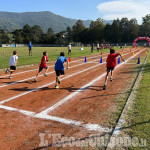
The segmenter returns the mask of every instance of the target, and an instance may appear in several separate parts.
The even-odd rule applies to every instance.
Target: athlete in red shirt
[[[46,64],[47,60],[48,62],[49,60],[47,56],[47,52],[43,52],[43,56],[41,60],[41,64],[40,64],[38,73],[37,74],[35,79],[33,80],[36,82],[37,82],[37,78],[39,74],[43,69],[44,67],[46,69],[44,74],[47,78],[47,74],[46,74],[48,70],[48,66]]]
[[[107,58],[107,61],[106,59],[107,65],[106,64],[107,68],[107,71],[105,79],[105,84],[104,82],[103,90],[106,90],[107,83],[107,79],[109,74],[110,71],[111,73],[110,81],[113,81],[112,77],[114,68],[116,67],[116,57],[120,56],[122,58],[123,62],[124,60],[121,55],[120,53],[115,53],[115,50],[114,49],[110,49],[110,53]]]

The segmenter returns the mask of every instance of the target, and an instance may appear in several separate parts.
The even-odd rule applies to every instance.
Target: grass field
[[[142,139],[146,140],[146,147],[141,148],[139,147],[132,147],[131,150],[136,150],[145,149],[149,150],[150,148],[150,114],[149,116],[150,108],[150,72],[150,56],[146,64],[145,68],[143,72],[143,76],[139,86],[137,90],[137,95],[134,101],[133,107],[129,114],[128,119],[129,119],[129,123],[130,129],[129,127],[128,131],[132,138],[133,137],[137,137],[138,139]]]
[[[41,60],[42,54],[45,51],[47,51],[50,61],[55,61],[56,59],[62,51],[65,52],[67,58],[68,56],[68,51],[66,47],[33,47],[33,56],[29,56],[29,52],[27,47],[21,47],[17,48],[0,48],[0,68],[7,68],[9,65],[9,60],[12,55],[12,53],[15,49],[16,50],[18,51],[19,61],[19,66],[33,64],[39,64]],[[84,50],[80,50],[80,47],[72,47],[72,54],[71,58],[77,57],[81,57],[81,56],[85,57],[86,55],[90,55],[91,53],[91,48],[89,47],[84,47]],[[105,50],[100,50],[99,54],[101,51],[104,52],[110,50],[108,49],[103,49]],[[94,50],[93,54],[99,53],[97,51],[97,50]]]

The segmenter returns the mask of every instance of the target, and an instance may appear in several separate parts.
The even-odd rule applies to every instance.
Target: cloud
[[[115,1],[111,1],[100,3],[97,7],[97,8],[102,18],[106,20],[113,20],[118,18],[120,19],[124,17],[127,17],[129,19],[136,18],[140,24],[142,21],[142,17],[144,17],[148,14],[150,14],[150,4],[149,0],[117,0],[113,0]]]

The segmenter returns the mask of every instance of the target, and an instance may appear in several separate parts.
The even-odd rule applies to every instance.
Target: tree
[[[43,42],[45,41],[45,43],[54,43],[54,30],[52,28],[48,28],[47,33],[45,35],[45,40]]]
[[[73,41],[72,34],[72,29],[68,26],[67,28],[66,39],[68,43]]]
[[[128,42],[129,41],[128,38],[128,33],[129,23],[128,18],[122,18],[120,22],[121,35],[122,41],[123,42]]]
[[[131,19],[128,24],[129,24],[128,27],[128,41],[130,42],[134,40],[138,35],[139,31],[139,26],[136,19]]]
[[[36,25],[35,24],[32,28],[31,33],[31,41],[34,43],[40,43],[42,38],[42,36],[44,36],[43,30],[42,30],[40,26]]]
[[[115,20],[114,20],[111,26],[111,40],[113,43],[117,43],[121,42],[121,34],[120,21],[119,19]]]
[[[101,42],[104,36],[103,37],[104,33],[104,27],[103,20],[99,18],[95,21],[92,21],[89,28],[89,32],[91,40],[91,42],[99,42],[97,43]]]
[[[22,37],[24,38],[23,42],[26,43],[28,43],[31,39],[32,33],[31,35],[32,29],[33,28],[29,26],[31,25],[26,24],[22,29]]]
[[[66,44],[66,39],[64,35],[65,35],[66,31],[62,31],[56,34],[56,40],[57,38],[56,43],[59,44]]]
[[[24,39],[22,35],[23,33],[22,34],[22,29],[18,29],[20,30],[15,30],[13,33],[14,42],[17,43],[22,43],[20,44],[24,43],[24,41],[23,43]]]
[[[81,32],[85,30],[86,28],[84,25],[82,20],[77,20],[76,24],[72,27],[72,31],[73,39],[75,42],[80,42],[81,41],[81,37],[80,36]]]
[[[6,44],[7,42],[8,44],[10,39],[6,32],[2,29],[0,31],[0,43]]]
[[[105,42],[111,42],[112,41],[111,36],[111,25],[109,23],[105,25],[104,30],[104,36]]]
[[[149,36],[150,34],[150,14],[149,14],[142,18],[143,20],[142,24],[140,28],[140,35],[143,36]]]

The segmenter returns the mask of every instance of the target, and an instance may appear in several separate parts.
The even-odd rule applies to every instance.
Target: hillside
[[[0,29],[3,29],[7,31],[14,31],[15,29],[19,29],[23,27],[25,24],[29,24],[31,26],[35,25],[39,25],[43,30],[45,33],[49,27],[54,28],[52,29],[56,32],[55,33],[59,32],[63,30],[66,30],[67,26],[68,26],[72,27],[76,22],[78,20],[74,19],[66,18],[48,11],[36,12],[26,12],[20,13],[8,12],[4,12],[0,11]],[[91,20],[87,20],[83,21],[85,26],[88,27],[89,27]],[[111,21],[109,22],[111,23],[113,22]],[[106,21],[107,22],[108,24],[108,21]]]

